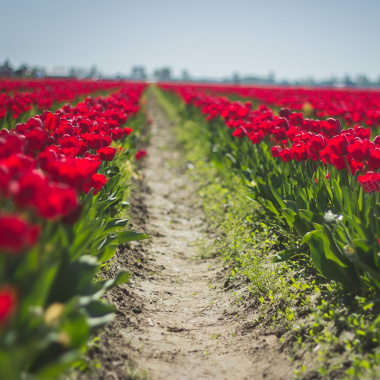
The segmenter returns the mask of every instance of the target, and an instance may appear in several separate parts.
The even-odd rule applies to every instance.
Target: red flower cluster
[[[207,92],[216,94],[231,95],[244,97],[258,101],[263,105],[287,108],[297,111],[301,111],[308,107],[314,117],[319,118],[326,118],[331,117],[344,119],[349,126],[356,124],[365,124],[370,127],[375,126],[380,126],[380,92],[375,90],[337,89],[320,89],[289,87],[277,87],[273,86],[263,87],[224,85],[191,85],[185,84],[181,86],[193,92]]]
[[[257,144],[267,137],[267,143],[273,143],[271,150],[273,157],[279,157],[284,163],[292,160],[299,161],[321,161],[325,164],[330,164],[339,170],[349,169],[351,173],[373,171],[380,169],[380,135],[371,142],[370,138],[371,132],[370,128],[364,128],[358,125],[343,131],[339,119],[330,118],[326,120],[322,120],[305,118],[301,112],[292,112],[288,109],[282,109],[278,116],[265,105],[259,106],[257,110],[252,110],[251,103],[234,102],[219,96],[214,96],[204,92],[196,92],[192,86],[177,86],[163,85],[163,88],[177,92],[186,102],[200,108],[208,121],[212,120],[218,116],[223,118],[227,127],[234,129],[232,135],[240,139],[246,137],[250,139],[252,143]],[[361,180],[360,183],[367,192],[378,191],[377,180],[368,186],[368,180]],[[374,178],[372,174],[370,178]]]
[[[145,158],[147,154],[146,150],[142,149],[141,149],[135,154],[135,158],[138,160],[140,160],[144,158],[144,156]]]
[[[79,95],[84,95],[99,91],[115,89],[121,86],[119,83],[111,81],[101,82],[69,80],[12,80],[2,79],[0,82],[0,120],[5,117],[7,113],[11,114],[15,120],[23,113],[32,110],[33,106],[41,110],[50,108],[54,102],[68,102],[72,101]]]
[[[87,193],[94,188],[94,194],[98,193],[108,180],[105,175],[97,173],[103,161],[112,161],[116,153],[116,149],[109,146],[113,140],[118,140],[132,132],[130,128],[121,128],[129,116],[139,111],[139,99],[145,85],[128,85],[120,91],[106,98],[88,98],[74,107],[66,105],[53,114],[47,111],[40,115],[32,117],[25,124],[17,124],[14,130],[1,129],[0,134],[0,197],[11,201],[17,210],[45,220],[60,220],[73,223],[80,213],[79,195],[83,192]],[[23,218],[4,214],[0,219],[0,251],[16,254],[35,244],[40,228],[31,225]]]

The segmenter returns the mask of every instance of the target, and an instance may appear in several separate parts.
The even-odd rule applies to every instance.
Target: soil
[[[80,378],[103,379],[127,379],[145,377],[155,379],[290,379],[294,370],[286,354],[280,351],[277,337],[273,333],[247,328],[247,321],[256,311],[250,307],[236,307],[234,292],[248,298],[246,287],[231,289],[226,278],[228,271],[219,258],[201,259],[195,243],[207,237],[205,233],[208,227],[197,196],[196,185],[187,175],[186,162],[176,144],[167,118],[151,92],[148,97],[147,110],[152,121],[150,145],[142,170],[143,178],[135,188],[133,199],[134,230],[141,230],[153,237],[149,240],[121,246],[107,275],[111,277],[120,269],[128,269],[134,276],[128,284],[122,285],[110,292],[107,297],[117,310],[115,319],[100,336],[100,340],[88,353],[89,360],[95,360],[101,365],[89,372],[82,374]]]

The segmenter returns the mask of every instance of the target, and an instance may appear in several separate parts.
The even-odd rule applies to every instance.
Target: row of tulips
[[[193,107],[198,108],[204,116],[211,133],[213,155],[223,161],[227,156],[232,166],[242,174],[251,190],[250,198],[262,203],[274,216],[284,218],[289,227],[297,232],[302,240],[301,245],[279,253],[276,260],[288,260],[304,252],[307,244],[315,267],[327,278],[358,289],[372,288],[380,292],[379,238],[380,232],[380,204],[379,199],[380,181],[380,137],[370,140],[371,129],[357,125],[343,131],[339,119],[318,120],[304,118],[302,113],[282,109],[277,116],[268,106],[262,105],[254,111],[250,102],[243,104],[210,93],[196,90],[191,87],[162,85],[162,89],[177,93],[187,105],[187,112],[194,112]],[[213,92],[220,92],[217,86]]]
[[[24,113],[35,110],[42,110],[50,109],[54,103],[71,102],[75,100],[77,96],[84,96],[95,92],[115,90],[116,88],[120,87],[120,83],[112,81],[99,82],[89,81],[63,80],[3,80],[0,80],[0,123],[10,122],[14,119],[18,119]]]
[[[227,85],[185,85],[188,89],[194,92],[205,92],[211,94],[223,94],[229,97],[237,97],[247,98],[270,107],[288,108],[294,111],[304,111],[307,115],[321,119],[331,117],[342,119],[346,124],[350,126],[357,123],[373,127],[380,126],[380,92],[375,90],[337,89],[326,89],[287,87],[278,87],[272,86],[262,87]]]
[[[122,207],[127,184],[121,174],[124,162],[133,157],[136,143],[135,129],[141,128],[146,121],[138,103],[146,85],[138,84],[123,85],[120,91],[107,97],[87,98],[75,106],[65,105],[54,113],[45,111],[10,130],[4,128],[0,132],[0,347],[0,378],[55,378],[84,351],[91,330],[112,319],[113,308],[99,299],[110,288],[128,280],[130,275],[124,271],[111,280],[94,282],[94,278],[103,263],[113,257],[119,245],[134,240],[146,239],[147,235],[125,230],[128,220],[115,218],[117,208]]]

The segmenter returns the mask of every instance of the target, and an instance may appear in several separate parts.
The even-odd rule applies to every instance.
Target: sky
[[[89,67],[95,64],[104,74],[129,73],[133,65],[143,65],[150,74],[154,69],[169,65],[177,76],[186,68],[191,76],[222,78],[233,74],[266,76],[271,72],[275,73],[277,79],[300,79],[312,76],[318,79],[336,76],[365,74],[373,80],[380,77],[380,50],[379,46],[380,28],[380,0],[167,0],[0,0],[1,17],[0,22],[0,63],[8,58],[15,67],[23,63],[43,66],[49,69],[59,66]]]

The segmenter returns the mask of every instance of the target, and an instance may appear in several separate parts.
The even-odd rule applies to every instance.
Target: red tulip
[[[371,132],[370,128],[364,128],[358,125],[355,125],[354,128],[355,132],[357,137],[361,138],[362,140],[369,139],[370,139],[371,133]]]
[[[347,168],[346,162],[344,158],[333,153],[331,153],[330,156],[330,160],[333,165],[334,165],[337,170],[342,170]]]
[[[0,287],[0,326],[7,322],[11,317],[17,305],[17,297],[15,289],[11,286],[8,285],[4,285]]]
[[[351,174],[354,175],[357,171],[362,172],[364,169],[364,163],[362,162],[358,162],[355,160],[351,159],[347,161],[350,167]],[[347,155],[346,157],[348,157]]]
[[[293,155],[291,150],[287,148],[285,149],[283,149],[280,153],[280,158],[281,158],[283,162],[287,162],[292,160],[293,159]]]
[[[42,217],[47,219],[52,220],[69,215],[77,210],[79,203],[77,195],[74,189],[70,187],[63,185],[51,185],[44,201],[38,205],[38,214]]]
[[[342,134],[338,136],[335,136],[330,140],[328,144],[332,151],[332,152],[338,156],[343,156],[348,154],[348,147],[349,143],[346,136]]]
[[[135,157],[137,160],[141,160],[143,158],[147,155],[147,153],[144,149],[140,149],[135,155]]]
[[[357,161],[364,161],[368,159],[370,155],[370,153],[373,148],[373,143],[372,143],[368,140],[364,140],[363,142],[360,138],[356,138],[353,144],[349,145],[348,147],[348,151],[353,158]]]
[[[26,222],[23,218],[13,215],[2,215],[0,218],[0,251],[9,253],[13,254],[17,254],[21,253],[24,249],[31,248],[35,244],[38,238],[40,230],[39,226],[33,226]]]
[[[309,158],[309,154],[308,145],[304,143],[301,142],[301,143],[294,144],[291,149],[293,156],[293,158],[297,161],[305,161]]]
[[[289,117],[291,113],[291,111],[287,108],[282,108],[279,113],[280,116],[285,118],[289,118]]]
[[[5,135],[0,136],[0,159],[2,158],[6,158],[12,155],[13,154],[22,153],[24,145],[25,145],[25,137],[17,134],[13,132],[10,133]]]
[[[14,200],[17,206],[21,208],[32,207],[33,209],[45,201],[49,188],[48,182],[46,177],[41,173],[37,171],[30,171],[23,174],[21,178],[11,183],[10,188]]]
[[[358,177],[358,180],[363,189],[366,193],[371,193],[380,191],[380,173],[371,172],[367,172],[365,175],[361,176]]]
[[[297,126],[301,126],[303,123],[303,114],[301,113],[297,113],[293,112],[289,117],[289,119],[292,125]]]
[[[234,136],[240,139],[242,139],[246,134],[243,129],[239,127],[240,128],[236,128],[235,131],[231,134]]]
[[[341,131],[342,130],[340,121],[331,118],[329,119],[321,122],[321,129],[323,133],[326,138],[331,138],[334,136],[338,135]]]
[[[380,168],[380,148],[375,148],[370,152],[370,156],[367,162],[367,166],[368,170],[373,171],[374,171]]]
[[[44,122],[45,127],[50,131],[56,130],[55,129],[59,123],[59,119],[57,115],[55,115],[48,111],[44,111],[42,119]]]
[[[116,153],[116,149],[112,147],[104,147],[97,150],[97,153],[102,161],[111,161],[113,160]]]
[[[373,142],[376,147],[380,147],[380,136],[376,136]]]
[[[92,187],[93,189],[94,187],[94,194],[95,196],[108,181],[108,179],[104,176],[106,175],[94,173],[91,178],[90,184],[86,185],[85,192],[88,193]]]
[[[280,153],[282,150],[280,146],[275,146],[271,147],[271,152],[273,157],[275,157],[275,158],[280,156]]]
[[[253,144],[257,144],[261,142],[263,138],[263,134],[262,131],[257,132],[259,133],[249,133],[248,136],[250,140]]]
[[[122,138],[124,134],[124,131],[120,128],[118,127],[116,128],[111,131],[111,135],[113,140],[118,140]]]
[[[313,136],[309,141],[309,149],[312,154],[316,154],[319,152],[327,145],[326,140],[321,134],[320,134]]]
[[[133,132],[133,129],[128,127],[124,127],[126,128],[123,128],[124,135],[128,136],[129,135]]]

